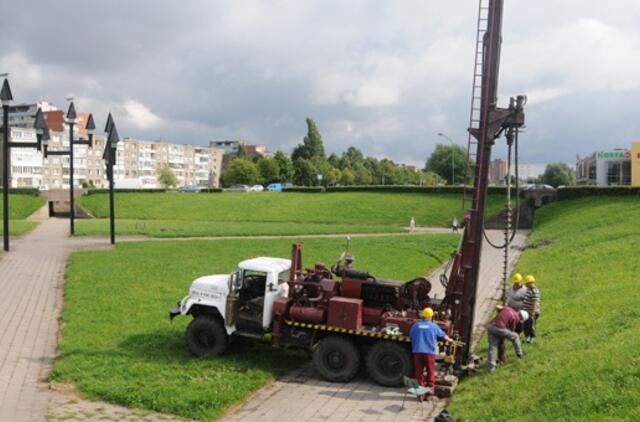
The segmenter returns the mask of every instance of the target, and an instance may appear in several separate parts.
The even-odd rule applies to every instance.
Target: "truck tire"
[[[226,331],[219,319],[205,315],[200,315],[192,320],[188,326],[185,334],[187,343],[190,350],[194,355],[199,357],[206,356],[217,356],[222,354],[226,349],[228,343],[228,339]]]
[[[412,376],[413,368],[411,358],[411,354],[408,347],[392,341],[377,341],[370,349],[366,358],[366,368],[371,378],[380,385],[390,387],[401,386],[403,383],[403,376]]]
[[[337,336],[328,336],[322,340],[316,349],[313,354],[313,361],[316,368],[322,377],[331,382],[348,382],[354,378],[360,366],[360,355],[355,345],[346,338]]]

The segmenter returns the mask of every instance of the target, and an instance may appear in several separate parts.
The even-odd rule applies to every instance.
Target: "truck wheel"
[[[354,378],[360,366],[360,356],[358,351],[354,344],[346,338],[335,336],[330,336],[323,339],[314,352],[313,357],[313,361],[315,366],[322,377],[329,381],[336,382],[348,382]]]
[[[412,369],[411,355],[408,348],[400,344],[389,341],[378,341],[370,349],[366,359],[366,367],[369,374],[374,381],[382,386],[395,387],[403,384],[403,376],[411,376],[413,368]]]
[[[190,350],[194,355],[199,357],[204,356],[217,356],[223,353],[226,349],[228,340],[226,331],[223,325],[218,319],[208,316],[198,316],[191,321],[186,330],[186,340]]]

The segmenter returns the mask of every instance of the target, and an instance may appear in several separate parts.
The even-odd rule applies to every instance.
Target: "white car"
[[[257,184],[250,187],[248,191],[251,192],[262,192],[264,189],[265,188],[261,185]]]

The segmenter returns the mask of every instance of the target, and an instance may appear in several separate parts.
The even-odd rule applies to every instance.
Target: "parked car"
[[[250,187],[249,190],[251,192],[260,192],[264,191],[264,187],[261,185],[257,184]]]
[[[525,187],[525,190],[555,190],[555,188],[549,185],[545,184],[530,184]]]
[[[223,190],[223,192],[248,192],[250,188],[248,185],[238,184],[239,185],[234,185],[230,187]]]
[[[281,192],[283,187],[282,183],[272,183],[268,185],[266,189],[271,192]]]
[[[178,188],[178,191],[181,192],[199,192],[200,188],[196,185],[185,185],[187,186],[182,186]]]

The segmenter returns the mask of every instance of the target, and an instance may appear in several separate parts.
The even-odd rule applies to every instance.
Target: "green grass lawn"
[[[40,208],[46,203],[46,198],[20,194],[9,194],[9,219],[25,219],[28,217]],[[0,216],[2,215],[4,207],[2,202],[0,199]]]
[[[367,193],[361,192],[316,194],[263,192],[257,193],[190,194],[181,193],[122,193],[116,195],[116,219],[125,221],[117,226],[121,234],[138,234],[161,237],[272,234],[286,233],[292,234],[333,233],[362,233],[400,231],[409,224],[411,217],[415,217],[417,224],[423,226],[450,226],[454,214],[461,222],[463,213],[460,196],[455,194],[381,193]],[[108,217],[108,197],[105,193],[81,197],[80,204],[94,216],[103,219]],[[108,234],[108,225],[104,222],[78,221],[78,234]],[[503,196],[498,195],[489,197],[489,215],[498,213],[504,203]]]
[[[37,226],[39,224],[34,221],[18,220],[9,220],[9,232],[11,236],[17,236],[22,235],[27,233]],[[0,234],[1,236],[4,232],[2,223],[0,221]]]
[[[122,235],[143,235],[153,237],[186,237],[268,235],[325,234],[374,233],[389,233],[406,231],[401,227],[388,225],[336,224],[309,223],[257,222],[217,221],[152,220],[127,220],[121,219],[116,221],[116,233]],[[89,220],[77,220],[76,225],[76,235],[100,236],[109,233],[109,219],[91,219]]]
[[[550,240],[551,244],[545,247],[526,251],[518,265],[519,272],[535,274],[542,294],[542,315],[539,321],[539,338],[531,345],[525,345],[525,358],[520,360],[515,359],[511,348],[508,363],[493,374],[485,372],[466,380],[458,387],[450,408],[453,416],[467,421],[546,420],[640,420],[640,298],[639,291],[640,261],[637,256],[640,249],[640,199],[629,197],[595,197],[555,203],[538,211],[531,241]],[[486,344],[479,353],[486,357]]]
[[[34,228],[37,224],[36,222],[28,221],[23,221],[46,203],[46,198],[42,197],[37,197],[29,195],[15,194],[9,194],[9,213],[10,223],[9,221],[10,233],[12,236],[21,235],[26,233]],[[0,200],[0,216],[3,216],[3,201]],[[4,230],[0,221],[0,235],[4,233]]]
[[[65,300],[62,318],[63,327],[60,354],[51,376],[57,381],[74,383],[85,396],[97,399],[205,420],[220,416],[230,406],[245,399],[253,392],[287,370],[307,361],[306,355],[273,348],[267,344],[248,341],[235,343],[224,357],[212,359],[200,359],[190,356],[184,338],[184,331],[189,318],[177,318],[172,324],[168,319],[168,309],[186,294],[192,279],[206,274],[231,272],[240,260],[260,255],[289,257],[292,240],[201,240],[178,242],[148,242],[122,243],[114,250],[76,252],[71,256],[65,289]],[[357,268],[366,269],[377,276],[405,280],[427,273],[446,259],[457,244],[458,236],[453,234],[359,238],[352,240],[352,251],[357,257]],[[307,266],[319,260],[332,264],[344,248],[345,238],[305,239],[305,262]]]

